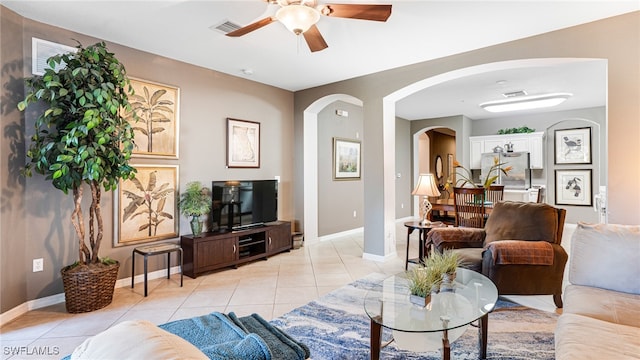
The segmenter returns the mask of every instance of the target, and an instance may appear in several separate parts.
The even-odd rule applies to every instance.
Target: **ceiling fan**
[[[244,35],[267,25],[275,21],[279,21],[285,25],[290,31],[297,35],[303,35],[311,51],[314,52],[322,50],[329,47],[320,33],[316,25],[321,16],[325,16],[366,20],[379,21],[383,22],[387,20],[391,13],[391,5],[369,4],[320,4],[315,0],[263,0],[272,5],[280,6],[273,16],[269,16],[236,30],[225,34],[231,37],[238,37]]]

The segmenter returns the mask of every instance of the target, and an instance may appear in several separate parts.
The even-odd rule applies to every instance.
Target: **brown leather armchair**
[[[496,203],[483,229],[477,228],[434,228],[429,232],[426,243],[427,248],[433,244],[436,251],[453,248],[461,257],[463,266],[482,273],[493,281],[501,295],[544,295],[551,294],[557,307],[562,309],[562,281],[568,256],[561,243],[566,211],[544,203],[531,203],[507,201]]]

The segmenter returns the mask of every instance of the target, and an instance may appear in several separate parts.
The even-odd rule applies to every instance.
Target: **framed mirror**
[[[435,161],[435,175],[438,180],[442,179],[443,175],[443,166],[442,159],[440,155],[437,155]]]

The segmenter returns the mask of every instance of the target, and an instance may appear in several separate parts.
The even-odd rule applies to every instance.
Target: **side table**
[[[425,250],[426,238],[427,234],[432,228],[441,227],[446,227],[446,225],[440,221],[428,223],[429,224],[423,225],[420,220],[405,222],[404,225],[407,229],[407,245],[406,249],[405,270],[408,270],[408,262],[416,263],[420,263],[424,260],[425,254]],[[409,254],[410,236],[414,230],[419,230],[419,255],[418,259],[409,259]]]
[[[163,244],[157,244],[134,248],[132,255],[132,265],[131,288],[134,288],[135,266],[135,255],[136,253],[144,256],[144,296],[147,296],[148,265],[148,257],[154,255],[167,254],[167,278],[170,279],[170,256],[172,252],[178,252],[178,259],[180,270],[180,286],[183,287],[183,251],[180,245],[168,243]]]

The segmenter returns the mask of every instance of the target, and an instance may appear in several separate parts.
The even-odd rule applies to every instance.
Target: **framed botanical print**
[[[592,206],[592,172],[590,169],[580,170],[571,170],[556,170],[555,172],[556,182],[555,180],[556,205]]]
[[[134,179],[120,181],[114,203],[115,217],[114,246],[121,246],[178,237],[179,232],[178,193],[178,165],[132,165],[138,170]]]
[[[338,138],[333,138],[333,180],[353,180],[360,179],[361,175],[361,145],[360,141]]]
[[[179,88],[171,86],[138,79],[131,78],[130,81],[135,93],[129,100],[138,118],[136,122],[132,114],[128,115],[127,119],[133,127],[135,145],[132,156],[139,157],[178,159],[179,139]]]
[[[591,127],[586,127],[584,128],[580,128],[559,130],[555,130],[555,164],[591,164]]]
[[[227,167],[232,168],[260,168],[260,123],[251,121],[228,118],[227,121]]]

